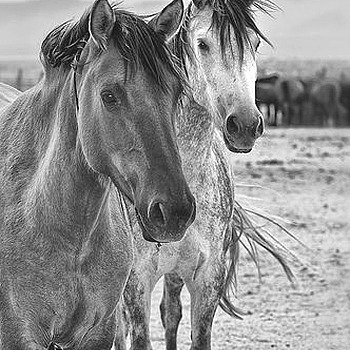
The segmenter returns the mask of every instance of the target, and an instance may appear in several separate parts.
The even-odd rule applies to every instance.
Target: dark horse
[[[305,90],[304,86],[302,82],[299,78],[295,77],[282,77],[275,83],[275,89],[279,105],[282,111],[282,124],[287,126],[294,125],[302,125],[302,120],[303,104],[305,100]]]
[[[345,125],[350,125],[350,80],[345,77],[347,76],[343,75],[340,80],[341,93],[340,96],[340,103],[346,108],[346,112]]]
[[[131,230],[125,216],[124,196],[133,203],[145,238],[152,241],[167,242],[180,240],[194,218],[194,200],[184,179],[177,147],[173,120],[178,98],[182,93],[184,82],[165,44],[165,40],[174,33],[180,23],[182,13],[165,12],[156,24],[148,25],[136,16],[111,7],[107,0],[99,0],[76,22],[68,22],[54,29],[43,42],[41,51],[45,74],[43,80],[30,90],[22,94],[13,93],[14,101],[2,103],[0,126],[0,348],[8,350],[81,349],[110,350],[115,334],[115,310],[131,267],[133,255]]]
[[[278,121],[277,120],[277,114],[279,110],[279,103],[278,98],[275,87],[276,81],[280,78],[279,74],[274,73],[276,74],[272,74],[260,76],[259,75],[256,81],[256,101],[260,110],[262,105],[266,106],[267,111],[266,115],[267,123],[272,126],[277,126]]]
[[[311,81],[310,94],[310,99],[313,111],[313,123],[320,126],[337,126],[346,125],[347,110],[342,103],[341,96],[341,86],[339,81],[335,79],[324,78],[322,79],[316,79]]]
[[[268,107],[268,122],[272,125],[277,125],[277,112],[282,111],[282,124],[287,126],[292,125],[300,125],[302,122],[303,105],[305,101],[305,89],[303,83],[299,78],[291,77],[283,77],[275,74],[268,76],[264,76],[257,79],[256,91],[257,95],[257,102],[259,105],[264,104]],[[270,112],[270,105],[274,105],[274,117]]]

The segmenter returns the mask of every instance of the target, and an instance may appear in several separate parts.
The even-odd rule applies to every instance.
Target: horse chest
[[[229,215],[230,215],[232,205],[233,193],[232,175],[226,159],[218,144],[214,146],[211,150],[210,154],[205,163],[199,170],[194,182],[190,185],[196,197],[198,211],[202,211],[206,212],[211,211],[213,216],[226,217],[227,215],[227,210]]]
[[[57,250],[37,252],[28,250],[21,253],[17,252],[17,259],[12,257],[6,270],[6,279],[1,281],[3,293],[6,289],[7,305],[21,322],[25,325],[28,342],[32,341],[36,343],[47,342],[45,338],[49,334],[55,334],[58,343],[63,344],[78,341],[76,334],[83,337],[98,323],[104,322],[112,316],[120,296],[132,263],[131,243],[129,249],[123,250],[113,245],[105,244],[104,248],[90,254],[83,263],[79,263],[77,255]],[[37,328],[41,324],[41,330],[38,335]],[[16,253],[13,249],[12,253]]]

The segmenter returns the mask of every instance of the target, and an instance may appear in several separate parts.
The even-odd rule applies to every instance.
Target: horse
[[[60,349],[109,350],[113,345],[116,323],[116,307],[130,271],[133,259],[133,238],[125,212],[126,201],[133,204],[144,239],[155,242],[172,242],[180,240],[195,217],[195,202],[184,177],[176,141],[173,115],[187,83],[165,43],[181,23],[181,11],[164,11],[156,23],[148,24],[141,18],[109,4],[108,0],[98,0],[76,21],[69,21],[55,28],[44,40],[41,47],[41,59],[45,73],[43,79],[30,90],[9,96],[10,88],[5,89],[4,95],[10,97],[1,110],[0,123],[0,347],[7,350]]]
[[[347,116],[346,120],[345,125],[350,125],[350,80],[344,75],[343,75],[340,80],[341,93],[340,96],[340,103],[346,108],[347,112]]]
[[[322,79],[316,79],[312,81],[310,89],[310,101],[312,106],[313,112],[313,117],[317,125],[324,126],[334,126],[345,125],[346,123],[347,110],[341,101],[341,86],[338,80],[329,78]]]
[[[280,74],[270,74],[268,75],[258,76],[256,83],[256,101],[260,110],[262,105],[265,105],[267,109],[267,123],[272,126],[277,126],[277,114],[279,110],[279,103],[275,88],[276,81],[280,78]],[[270,107],[273,106],[273,109]]]
[[[191,296],[191,350],[206,350],[211,348],[211,331],[213,319],[218,306],[232,316],[240,317],[239,311],[230,299],[230,291],[234,281],[238,250],[239,233],[235,226],[236,221],[233,179],[227,156],[228,151],[238,153],[251,151],[257,137],[261,135],[264,129],[263,118],[255,105],[256,54],[261,38],[266,39],[255,24],[252,12],[255,6],[267,10],[259,1],[247,1],[197,0],[190,3],[186,10],[184,21],[178,32],[169,44],[180,61],[189,81],[191,94],[182,98],[181,107],[176,119],[178,142],[186,179],[196,199],[197,209],[196,219],[181,241],[164,245],[151,244],[142,240],[133,212],[129,212],[135,239],[135,260],[124,293],[119,313],[115,349],[126,350],[126,337],[130,334],[131,350],[152,350],[149,329],[152,290],[159,279],[164,275],[163,297],[160,305],[161,317],[165,332],[166,350],[177,350],[177,332],[182,313],[180,294],[185,284]],[[265,239],[252,238],[275,254],[274,250]],[[157,22],[157,16],[150,22]]]
[[[302,82],[299,78],[295,77],[286,77],[278,80],[275,87],[277,97],[283,114],[282,123],[287,126],[292,125],[299,125],[303,124],[303,104],[305,100],[305,91],[304,86]]]
[[[275,115],[273,119],[268,110],[268,115],[272,121],[273,126],[277,124],[276,115],[278,111],[282,111],[282,123],[285,125],[299,125],[303,123],[303,105],[305,101],[305,88],[303,82],[298,78],[281,76],[277,74],[271,74],[273,75],[264,76],[257,78],[256,91],[258,104],[274,105]]]

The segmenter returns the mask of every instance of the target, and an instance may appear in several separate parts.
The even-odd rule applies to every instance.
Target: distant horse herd
[[[266,122],[272,126],[322,126],[320,127],[346,126],[350,126],[350,80],[343,76],[339,79],[326,77],[325,70],[314,77],[306,77],[306,78],[286,76],[278,73],[267,74],[258,76],[256,84],[256,98],[258,106],[264,111]]]
[[[330,126],[350,126],[350,78],[343,75],[339,78],[313,77],[295,77],[277,73],[272,73],[259,75],[256,83],[256,103],[262,111],[264,115],[266,123],[271,126],[319,126],[323,127]],[[42,70],[39,75],[39,79],[35,78],[25,79],[23,68],[18,68],[15,79],[2,79],[21,91],[24,91],[32,86],[42,79],[43,74]]]

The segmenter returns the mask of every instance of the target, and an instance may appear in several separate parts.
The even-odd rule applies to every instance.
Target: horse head
[[[256,52],[262,38],[267,40],[259,30],[253,20],[251,6],[256,5],[254,1],[229,1],[195,0],[188,8],[184,24],[179,35],[180,40],[188,45],[189,49],[184,49],[186,66],[189,79],[193,84],[193,94],[196,101],[201,105],[212,111],[215,118],[215,124],[222,134],[228,149],[233,152],[250,152],[257,138],[261,136],[264,130],[264,120],[255,103],[255,83],[257,75],[256,58]]]
[[[109,177],[115,186],[133,203],[145,239],[150,241],[167,242],[180,240],[195,217],[195,201],[186,182],[183,174],[175,136],[174,120],[178,99],[181,94],[185,82],[165,44],[165,40],[174,33],[181,21],[183,6],[181,0],[176,0],[164,9],[155,23],[147,24],[139,17],[112,7],[107,0],[96,0],[89,13],[74,26],[75,33],[84,33],[80,44],[82,48],[77,56],[73,78],[76,94],[77,142],[86,163],[93,172]],[[66,38],[73,39],[74,33],[61,37],[61,43]]]

